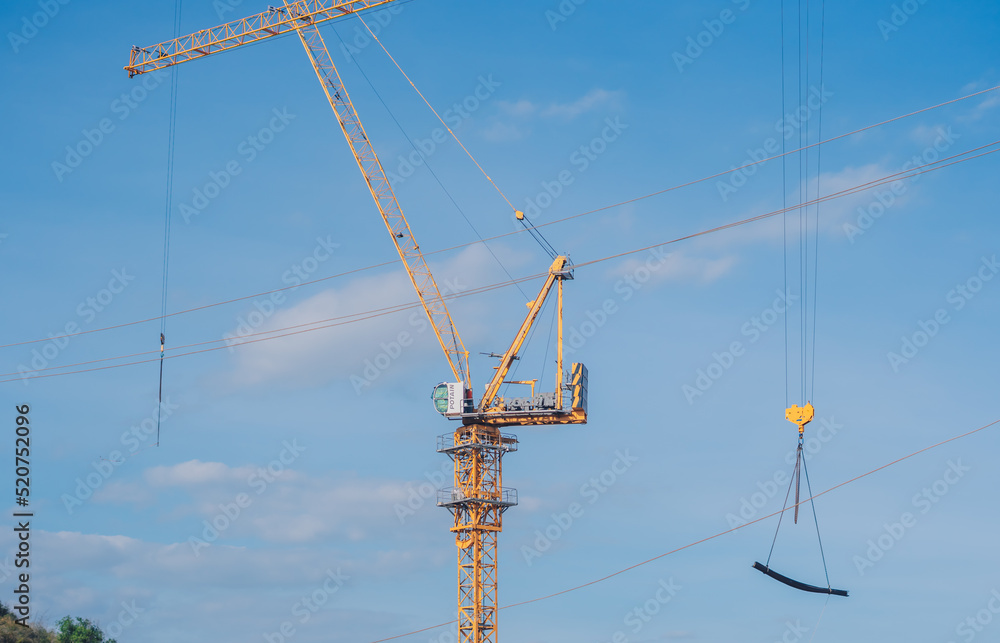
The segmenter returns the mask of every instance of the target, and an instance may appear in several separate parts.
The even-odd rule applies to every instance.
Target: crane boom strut
[[[471,388],[468,365],[468,353],[459,335],[436,282],[403,213],[381,164],[369,140],[316,24],[310,15],[298,16],[296,29],[345,136],[415,290],[424,308],[455,377]],[[286,1],[286,11],[294,16],[297,3]]]
[[[557,256],[551,265],[545,282],[539,294],[529,305],[529,311],[517,332],[508,350],[504,353],[492,379],[487,385],[485,392],[479,406],[480,411],[486,411],[492,407],[500,388],[503,383],[529,332],[539,314],[552,287],[556,280],[565,278],[564,268],[568,259],[564,256]],[[561,372],[556,375],[561,378]],[[561,336],[559,342],[561,348]]]
[[[299,0],[292,2],[287,2],[283,8],[270,8],[266,11],[212,28],[203,30],[146,47],[132,47],[129,64],[125,68],[131,77],[136,75],[153,71],[198,58],[294,31],[304,19],[316,24],[389,3],[394,0]]]

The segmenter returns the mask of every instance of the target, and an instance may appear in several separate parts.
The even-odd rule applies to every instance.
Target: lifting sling
[[[804,426],[814,418],[814,408],[808,401],[804,407],[794,405],[786,410],[786,419],[798,425],[798,444],[796,452],[796,460],[783,507],[766,564],[755,562],[753,567],[768,576],[786,585],[802,591],[847,597],[847,590],[835,589],[831,587],[819,530],[810,482],[803,452],[803,446]],[[769,565],[788,500],[793,485],[796,491],[795,496],[794,521],[797,523],[800,500],[800,478],[804,471],[807,484],[807,489],[812,510],[827,582],[826,588],[800,582],[773,571]]]

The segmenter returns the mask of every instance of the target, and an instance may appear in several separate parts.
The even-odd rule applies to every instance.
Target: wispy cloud
[[[339,288],[325,290],[296,305],[275,314],[258,331],[263,332],[284,328],[306,328],[320,320],[337,320],[347,315],[378,311],[400,304],[414,304],[412,308],[324,329],[236,347],[232,369],[228,376],[228,384],[239,387],[275,383],[297,386],[320,386],[337,379],[345,380],[364,371],[366,363],[385,351],[385,346],[398,341],[401,333],[407,333],[407,347],[392,359],[391,371],[403,371],[421,364],[440,349],[406,274],[401,269],[379,275],[356,279]],[[446,295],[506,279],[487,250],[479,244],[464,250],[449,260],[432,264],[432,271],[442,292]],[[465,298],[447,302],[454,317],[460,319],[463,339],[467,342],[476,340],[473,333],[486,313],[481,307]],[[508,253],[504,260],[510,268],[522,259]]]
[[[550,105],[541,112],[543,116],[570,119],[576,118],[582,114],[613,104],[619,100],[621,92],[612,92],[602,89],[594,89],[576,101],[562,104],[554,103]]]
[[[521,117],[529,116],[537,111],[537,106],[533,103],[525,99],[512,102],[508,101],[501,101],[498,103],[501,110],[507,115]]]
[[[499,106],[502,112],[509,116],[520,118],[525,118],[536,115],[547,118],[559,118],[571,120],[585,113],[604,108],[618,105],[624,96],[623,92],[606,90],[601,88],[595,88],[576,100],[564,103],[554,102],[545,105],[524,99],[512,102],[508,101],[499,102]]]
[[[697,283],[709,283],[715,281],[729,273],[736,264],[738,258],[734,255],[730,255],[714,258],[692,255],[685,251],[670,252],[663,258],[663,262],[656,270],[650,271],[650,283],[676,282]],[[633,274],[647,263],[645,257],[633,257],[615,267],[612,273],[613,278]]]
[[[506,142],[524,139],[526,131],[517,125],[500,121],[496,121],[485,129],[482,134],[485,139],[494,142]]]

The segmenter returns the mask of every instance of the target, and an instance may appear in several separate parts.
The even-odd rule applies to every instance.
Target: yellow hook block
[[[793,405],[786,409],[785,417],[789,421],[798,425],[800,437],[804,432],[804,426],[814,418],[814,408],[809,401],[802,408],[797,405]]]

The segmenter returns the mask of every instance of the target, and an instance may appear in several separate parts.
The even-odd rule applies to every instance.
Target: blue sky
[[[262,641],[292,623],[291,641],[372,641],[449,620],[455,615],[455,552],[448,513],[434,506],[428,490],[450,485],[450,462],[435,451],[435,437],[455,428],[433,412],[428,395],[450,371],[422,317],[411,309],[367,321],[165,361],[163,394],[169,405],[158,449],[145,436],[157,402],[158,363],[27,380],[41,369],[158,350],[159,322],[1,349],[5,422],[19,403],[32,406],[33,609],[50,624],[65,614],[89,617],[125,641]],[[809,13],[807,78],[799,85],[795,3],[785,6],[784,102],[780,5],[753,0],[614,4],[593,0],[493,3],[413,0],[371,17],[384,43],[512,202],[543,224],[738,167],[765,149],[829,138],[1000,84],[996,40],[1000,12],[994,2],[844,2],[826,6],[822,90],[819,81],[819,3]],[[789,215],[786,270],[781,216],[581,268],[567,287],[565,318],[575,360],[590,370],[590,421],[586,426],[519,430],[520,450],[505,459],[505,482],[519,491],[521,505],[506,513],[500,548],[501,604],[515,603],[582,584],[730,527],[780,509],[796,433],[782,411],[800,399],[798,213]],[[817,499],[831,582],[852,592],[847,600],[799,594],[750,569],[767,555],[776,522],[770,519],[564,596],[501,612],[502,637],[522,641],[710,641],[971,641],[997,638],[996,466],[988,456],[1000,443],[993,428],[923,454]],[[0,8],[5,153],[0,160],[3,345],[159,316],[171,76],[127,78],[128,50],[171,37],[175,2],[16,1]],[[818,492],[928,445],[994,421],[998,319],[996,155],[821,204],[811,239],[820,256],[807,297],[816,296],[815,376],[808,386],[818,419],[807,428],[811,485]],[[300,45],[293,36],[178,66],[168,312],[182,311],[393,261],[396,255]],[[439,282],[458,292],[542,272],[550,262],[526,234],[472,243],[516,230],[509,209],[353,17],[322,27],[325,37],[418,240],[428,256]],[[998,140],[1000,100],[991,92],[824,144],[821,153],[779,161],[543,228],[552,244],[581,264],[797,204],[800,167],[811,195],[832,193]],[[398,262],[167,319],[167,348],[303,324],[415,301]],[[539,282],[454,299],[450,309],[471,352],[473,381],[481,387],[493,362],[478,353],[504,350]],[[824,584],[810,513],[798,525],[783,525],[772,563],[791,577]],[[188,33],[265,9],[265,4],[184,2],[180,31]],[[553,378],[547,309],[517,374]],[[239,501],[241,515],[197,553],[190,539]],[[823,105],[794,118],[797,88]],[[453,641],[450,626],[402,640]],[[0,600],[10,603],[16,585],[5,565]],[[0,531],[1,556],[14,556],[14,533]],[[300,600],[315,592],[326,599],[305,613]]]

